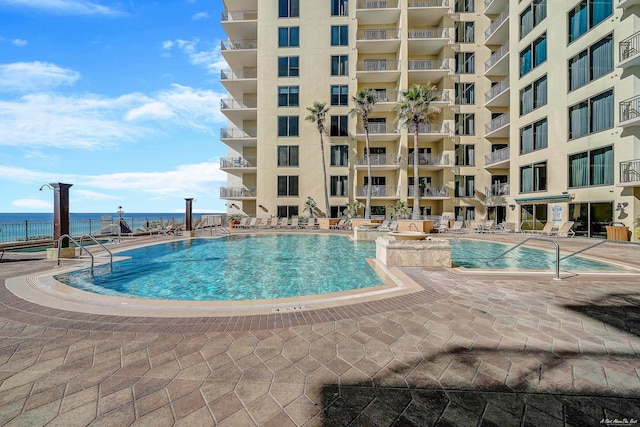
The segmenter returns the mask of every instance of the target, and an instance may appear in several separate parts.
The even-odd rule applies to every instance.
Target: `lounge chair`
[[[338,230],[342,230],[346,221],[344,219],[340,219],[338,223],[335,224],[330,226],[330,229]]]
[[[319,224],[317,222],[315,218],[311,217],[312,218],[309,218],[307,223],[305,227],[307,229],[315,229],[319,228]]]
[[[391,221],[389,220],[383,220],[383,221],[378,227],[378,228],[385,229],[390,227]]]
[[[531,230],[531,233],[550,236],[554,231],[554,227],[556,227],[556,223],[552,221],[548,221],[545,225],[542,230]]]
[[[239,223],[235,225],[235,228],[246,228],[249,218],[247,217],[242,217]]]
[[[447,229],[447,232],[452,233],[460,233],[465,232],[467,231],[463,228],[464,222],[465,221],[455,221],[452,227]]]
[[[574,226],[574,221],[567,221],[560,227],[551,234],[550,235],[554,237],[574,237],[576,233],[572,230],[573,224]]]
[[[292,216],[291,221],[287,228],[292,229],[298,229],[299,227],[299,218],[297,217],[293,217]]]

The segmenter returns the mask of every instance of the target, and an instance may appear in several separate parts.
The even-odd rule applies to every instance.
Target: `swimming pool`
[[[113,263],[113,273],[107,265],[96,267],[93,277],[88,269],[75,271],[55,276],[57,280],[72,287],[104,295],[152,299],[196,301],[232,301],[273,299],[324,294],[365,288],[384,284],[365,258],[375,258],[375,242],[354,242],[342,236],[309,234],[281,235],[231,236],[226,239],[198,239],[178,241],[145,247],[118,253],[131,259]],[[451,239],[453,264],[472,269],[527,270],[554,270],[556,257],[553,252],[524,247],[518,248],[505,257],[493,262],[488,261],[511,247],[500,243],[465,239]],[[579,257],[573,257],[561,261],[561,268],[570,271],[619,271],[620,267]]]

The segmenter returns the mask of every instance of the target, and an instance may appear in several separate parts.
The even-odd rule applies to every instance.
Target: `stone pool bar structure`
[[[444,239],[402,240],[397,240],[389,233],[388,237],[379,236],[376,240],[376,259],[388,267],[445,267],[450,268],[452,265],[452,249],[448,240]]]

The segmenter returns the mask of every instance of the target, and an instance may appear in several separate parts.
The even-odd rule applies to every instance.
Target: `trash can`
[[[629,241],[629,228],[625,226],[617,226],[609,225],[611,226],[606,226],[607,238],[609,240],[625,241]]]

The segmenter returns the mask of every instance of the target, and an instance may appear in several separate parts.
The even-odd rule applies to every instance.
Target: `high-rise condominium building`
[[[221,72],[221,81],[229,92],[221,107],[229,126],[221,131],[221,139],[229,148],[229,157],[221,159],[221,168],[228,173],[228,186],[221,188],[220,197],[227,201],[228,212],[259,216],[309,215],[304,204],[311,196],[324,216],[338,217],[350,200],[365,201],[367,186],[372,188],[372,215],[386,215],[390,206],[402,200],[413,206],[413,192],[418,192],[421,215],[448,215],[457,219],[509,221],[524,229],[540,228],[548,221],[573,221],[577,235],[605,236],[605,226],[618,221],[633,229],[633,221],[640,213],[640,0],[224,0],[222,23],[228,37],[220,47],[229,67]],[[414,130],[398,123],[395,108],[403,92],[415,84],[435,86],[438,112],[419,128],[417,153],[414,149]],[[361,89],[374,89],[377,101],[369,117],[370,148],[367,153],[361,118],[348,114],[353,107],[352,97]],[[308,107],[318,101],[327,104],[323,150],[317,124],[307,121]],[[325,207],[324,187],[328,190],[329,207]],[[418,174],[414,175],[414,161],[419,163]],[[367,172],[367,161],[371,161],[371,177]]]

